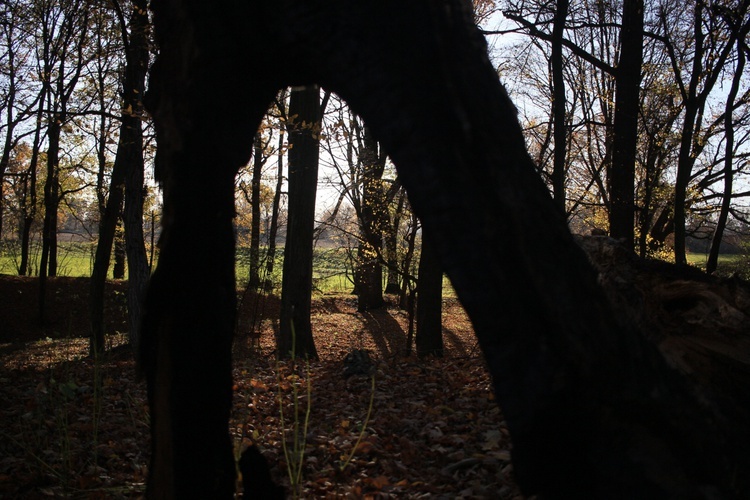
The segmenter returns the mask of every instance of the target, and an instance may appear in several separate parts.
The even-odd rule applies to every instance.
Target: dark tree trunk
[[[240,9],[248,9],[255,3],[215,3],[164,0],[151,2],[160,52],[152,68],[146,102],[155,124],[158,144],[155,171],[164,193],[164,211],[159,261],[147,291],[139,351],[140,363],[148,384],[151,432],[151,459],[146,495],[151,498],[190,498],[221,499],[234,497],[236,471],[228,425],[232,401],[232,375],[231,352],[236,310],[236,289],[234,259],[234,175],[250,158],[252,139],[275,93],[276,85],[269,85],[262,74],[247,78],[246,68],[254,67],[255,55],[238,51],[265,20]],[[197,261],[203,265],[200,273],[189,273]],[[213,29],[220,27],[223,35],[218,37]]]
[[[125,190],[123,219],[125,234],[125,244],[128,266],[128,290],[127,294],[130,344],[133,349],[137,349],[142,312],[142,305],[149,276],[149,265],[147,257],[143,230],[144,170],[142,117],[145,113],[142,102],[149,59],[150,27],[147,8],[148,4],[147,0],[133,0],[129,28],[129,35],[124,31],[127,60],[123,89],[125,107],[120,132],[121,141],[118,147],[118,155],[122,154],[124,158],[125,176]],[[118,8],[123,31],[125,30],[122,13]]]
[[[250,139],[276,89],[286,84],[318,83],[342,96],[366,122],[396,164],[402,181],[476,330],[513,442],[514,473],[525,494],[562,498],[684,498],[706,490],[729,496],[748,458],[740,443],[720,438],[719,430],[708,423],[691,394],[644,335],[618,319],[597,283],[597,277],[529,159],[515,112],[487,56],[484,39],[474,25],[470,4],[461,0],[427,0],[228,2],[205,3],[194,0],[153,0],[161,52],[152,74],[150,89],[159,145],[157,169],[165,188],[164,248],[150,290],[141,351],[148,382],[153,446],[148,491],[152,497],[233,498],[235,465],[227,426],[232,402],[231,339],[235,303],[232,225],[233,175],[249,158]],[[213,256],[204,274],[186,276],[183,269],[204,254]],[[277,72],[269,71],[283,54],[286,65]],[[261,67],[266,70],[247,78],[248,67]]]
[[[402,282],[401,291],[399,297],[399,307],[403,309],[409,308],[409,296],[412,294],[414,282],[411,271],[412,263],[414,254],[416,237],[419,226],[418,219],[415,213],[412,210],[411,217],[411,230],[407,236],[407,248],[402,267],[404,273]]]
[[[44,322],[46,303],[46,293],[48,277],[55,277],[57,272],[57,212],[59,205],[59,143],[62,119],[55,113],[48,128],[47,170],[43,193],[45,211],[42,232],[42,250],[40,259],[39,278],[39,315],[40,321]]]
[[[30,274],[30,249],[31,231],[36,215],[36,211],[37,197],[36,193],[37,185],[37,171],[39,158],[41,135],[41,120],[43,109],[44,92],[40,98],[40,106],[37,115],[37,122],[39,125],[35,131],[31,155],[28,172],[24,180],[24,187],[22,208],[23,218],[23,224],[21,232],[21,258],[18,273],[22,276]]]
[[[687,217],[686,210],[687,192],[695,160],[692,154],[694,135],[699,106],[698,87],[701,77],[705,35],[702,30],[703,22],[703,5],[700,1],[694,5],[694,45],[693,63],[690,81],[684,97],[684,110],[683,123],[675,183],[675,190],[673,214],[674,226],[674,241],[675,263],[683,265],[687,264],[686,251],[686,229]]]
[[[418,357],[424,357],[431,355],[443,357],[442,316],[442,288],[443,274],[439,255],[423,235],[421,254],[419,263],[416,312],[416,345]]]
[[[362,189],[361,204],[359,208],[360,240],[357,251],[356,267],[354,271],[355,279],[355,292],[358,297],[358,311],[364,311],[383,307],[383,278],[381,265],[383,232],[387,215],[387,208],[385,202],[385,195],[382,185],[382,177],[384,170],[386,156],[379,151],[378,145],[369,129],[364,127],[363,148],[360,152],[360,160],[362,164]]]
[[[250,258],[248,286],[253,289],[258,289],[260,282],[260,208],[261,203],[260,198],[260,192],[262,169],[264,163],[262,138],[260,132],[257,132],[254,139],[253,167],[251,185],[251,227]]]
[[[289,138],[289,175],[288,188],[289,192],[287,238],[284,253],[280,323],[277,343],[278,355],[287,358],[293,353],[298,356],[316,359],[317,353],[313,339],[310,318],[310,310],[312,287],[312,270],[314,215],[317,185],[319,147],[316,128],[321,117],[319,86],[309,86],[302,89],[292,89],[288,116],[295,117],[293,122],[288,124]]]
[[[643,44],[644,0],[624,0],[622,27],[620,34],[621,47],[620,58],[616,73],[615,110],[612,165],[609,173],[610,209],[609,214],[610,236],[622,240],[627,249],[635,250],[635,199],[634,194],[636,153],[638,134],[638,112],[640,105],[640,90]]]
[[[565,171],[567,144],[566,117],[566,92],[563,72],[564,67],[562,43],[569,4],[569,0],[557,0],[553,28],[551,50],[551,61],[553,84],[553,100],[552,105],[553,109],[554,151],[552,179],[553,195],[555,201],[562,213],[566,213]]]
[[[713,236],[705,271],[710,274],[716,271],[721,244],[728,217],[732,199],[733,175],[732,169],[734,157],[734,124],[733,111],[735,100],[738,94],[745,63],[745,52],[743,47],[738,46],[738,59],[734,78],[726,101],[725,112],[725,137],[724,180],[724,193],[720,211]]]
[[[91,330],[90,335],[89,352],[92,357],[104,351],[104,290],[110,263],[110,259],[116,232],[117,220],[120,213],[124,197],[124,173],[120,162],[115,161],[111,177],[111,186],[99,227],[99,233],[90,282],[89,311]]]
[[[399,188],[398,200],[397,205],[387,229],[384,239],[385,243],[385,254],[388,265],[386,289],[384,293],[398,296],[401,290],[400,283],[399,263],[398,254],[398,234],[403,210],[406,198],[405,193]]]
[[[114,245],[114,260],[112,273],[114,279],[121,280],[125,279],[126,265],[126,249],[125,236],[122,217],[122,210],[118,215],[116,223]],[[128,167],[124,166],[122,167],[126,169]]]
[[[264,284],[265,289],[269,291],[273,288],[273,274],[276,256],[276,239],[278,228],[278,223],[280,208],[282,186],[283,186],[284,131],[283,125],[279,132],[277,164],[277,179],[272,206],[271,219],[268,234],[268,248],[266,260],[266,281]]]
[[[648,254],[648,237],[652,225],[654,214],[652,208],[653,198],[656,179],[656,156],[653,150],[655,145],[653,140],[649,138],[649,151],[646,159],[643,194],[641,202],[642,206],[639,212],[638,222],[639,226],[638,249],[638,253],[641,258],[646,258]]]

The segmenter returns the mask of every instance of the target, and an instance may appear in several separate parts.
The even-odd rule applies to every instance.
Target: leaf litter
[[[268,319],[256,322],[261,344],[251,332],[239,332],[235,340],[233,409],[230,427],[237,455],[247,446],[255,443],[269,462],[276,480],[292,495],[287,461],[301,463],[300,498],[362,498],[509,499],[522,498],[513,482],[508,431],[492,394],[490,379],[464,311],[454,298],[444,299],[445,357],[422,360],[405,354],[408,315],[391,304],[380,310],[358,313],[352,296],[337,295],[314,298],[312,324],[320,360],[276,361],[273,332],[278,330],[277,300],[269,297],[263,313]],[[148,463],[148,412],[144,382],[136,377],[132,354],[125,334],[108,335],[109,351],[96,363],[86,356],[89,342],[83,338],[0,343],[0,498],[137,498],[143,496]],[[373,375],[357,374],[345,378],[343,360],[353,350],[367,350],[374,364]]]

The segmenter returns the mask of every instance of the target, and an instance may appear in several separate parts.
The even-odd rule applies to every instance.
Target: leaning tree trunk
[[[90,281],[89,308],[90,333],[89,352],[92,357],[104,351],[104,292],[116,230],[117,221],[122,205],[124,197],[124,175],[122,162],[115,161],[111,175],[111,186],[99,227],[99,234]]]
[[[165,221],[162,255],[150,289],[141,354],[148,381],[152,436],[152,460],[147,493],[156,497],[232,498],[235,468],[227,425],[232,401],[231,341],[235,302],[233,264],[233,175],[249,158],[250,139],[275,91],[283,85],[318,83],[343,97],[366,122],[395,163],[413,206],[433,240],[444,267],[472,321],[513,439],[514,473],[524,493],[563,498],[683,498],[703,492],[729,495],[743,478],[733,470],[748,458],[739,444],[726,440],[707,420],[686,387],[643,334],[616,318],[585,255],[575,242],[528,155],[515,112],[486,54],[485,40],[473,24],[470,4],[461,0],[412,0],[232,2],[199,2],[195,0],[153,0],[160,56],[152,72],[150,89],[159,145],[157,170],[165,189]],[[203,274],[186,276],[181,270],[204,254],[213,256]],[[265,70],[248,78],[246,70],[255,66]],[[272,71],[283,54],[285,67]]]
[[[734,156],[734,123],[733,110],[736,98],[738,94],[745,63],[745,53],[742,47],[738,46],[738,58],[733,81],[726,101],[725,112],[725,153],[723,174],[724,178],[724,192],[721,206],[706,265],[706,272],[710,274],[716,271],[723,235],[727,222],[732,199],[733,175],[732,167]]]

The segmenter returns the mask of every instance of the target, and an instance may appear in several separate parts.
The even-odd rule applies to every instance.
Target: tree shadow
[[[369,333],[381,357],[391,357],[405,354],[406,348],[406,333],[399,322],[395,319],[387,308],[383,308],[359,313],[364,321],[365,329],[365,333]]]
[[[457,357],[466,357],[479,354],[477,341],[472,345],[468,345],[463,339],[452,330],[447,328],[443,327],[443,332],[444,348],[446,352],[453,351]]]

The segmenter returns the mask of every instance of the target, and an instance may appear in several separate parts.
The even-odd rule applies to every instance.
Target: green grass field
[[[719,256],[717,267],[717,274],[721,276],[728,276],[737,273],[741,278],[750,279],[750,260],[747,255],[737,254],[725,254]],[[708,257],[706,254],[692,253],[687,255],[687,259],[689,264],[701,269],[705,269]]]
[[[350,293],[353,288],[351,268],[346,251],[342,249],[316,249],[314,253],[313,270],[313,290],[319,293]],[[85,242],[71,243],[60,243],[58,255],[59,268],[58,275],[75,277],[90,276],[93,267],[95,248],[95,244]],[[727,276],[737,272],[746,279],[750,278],[750,264],[747,257],[742,255],[720,255],[718,274]],[[0,274],[16,275],[20,256],[17,245],[5,241],[0,252]],[[238,287],[244,287],[248,280],[248,265],[249,257],[247,248],[238,248],[236,258],[236,273]],[[269,280],[273,283],[275,289],[280,290],[283,265],[283,249],[278,249],[272,277],[261,275],[262,281]],[[40,251],[40,245],[35,245],[32,249],[30,260],[32,275],[38,275]],[[700,268],[705,268],[707,255],[694,253],[687,256],[690,264]],[[444,287],[444,293],[447,297],[456,295],[446,277]],[[261,270],[265,272],[265,263],[261,263]],[[261,248],[261,255],[265,255],[266,250]],[[108,277],[112,278],[111,268]],[[200,269],[200,263],[195,264]]]
[[[313,286],[315,291],[325,293],[349,293],[354,287],[350,281],[351,273],[347,271],[347,260],[346,253],[337,249],[317,249],[314,254]],[[91,275],[96,247],[94,243],[66,243],[59,244],[58,255],[58,276],[86,277]],[[17,275],[20,260],[20,251],[17,245],[6,241],[0,250],[0,274]],[[249,251],[245,248],[238,248],[236,256],[236,272],[238,287],[244,287],[248,280],[249,264]],[[283,247],[277,253],[273,276],[261,276],[262,280],[270,279],[278,290],[281,285],[281,275],[283,268]],[[38,275],[41,250],[41,245],[33,245],[30,256],[31,275]],[[261,270],[265,272],[265,261],[261,265]],[[267,249],[263,248],[260,255],[265,255]],[[110,267],[109,278],[114,278]],[[201,263],[196,263],[198,269]]]
[[[58,275],[74,277],[90,276],[92,271],[94,259],[95,247],[93,243],[76,242],[76,243],[67,242],[59,244],[58,253]],[[17,244],[10,242],[4,242],[0,254],[0,274],[17,274],[20,261],[20,250]],[[38,275],[40,262],[41,244],[34,244],[31,248],[29,261],[32,275]]]

